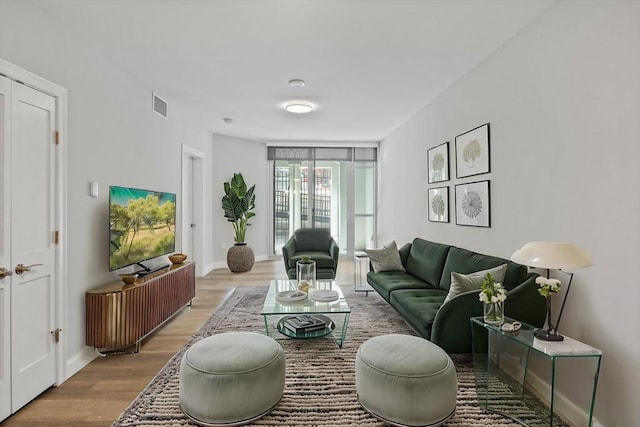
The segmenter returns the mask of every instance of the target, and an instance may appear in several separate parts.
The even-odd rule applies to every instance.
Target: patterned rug
[[[250,425],[267,426],[381,426],[385,425],[364,411],[357,402],[355,391],[355,355],[360,344],[374,336],[391,333],[415,334],[386,302],[374,292],[366,296],[345,287],[343,291],[352,311],[348,328],[346,341],[341,350],[332,337],[309,340],[292,340],[283,336],[275,337],[284,349],[286,360],[286,381],[283,399],[272,412]],[[181,350],[176,353],[115,422],[112,426],[195,425],[179,410],[179,368],[182,357],[187,348],[204,337],[227,331],[243,331],[264,332],[264,323],[260,312],[268,287],[239,287],[199,330]],[[467,355],[452,355],[458,374],[458,397],[456,413],[444,426],[519,426],[520,424],[504,416],[484,411],[478,406],[471,357]],[[534,411],[522,406],[519,416],[532,426],[545,425],[542,416],[546,408],[538,407]]]

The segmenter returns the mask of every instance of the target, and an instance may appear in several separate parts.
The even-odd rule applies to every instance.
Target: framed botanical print
[[[428,180],[428,184],[440,182],[449,181],[449,142],[446,142],[437,146],[427,150]]]
[[[489,145],[490,141],[489,123],[483,125],[455,137],[456,165],[456,178],[461,178],[490,172],[490,149]]]
[[[455,196],[456,224],[461,225],[481,227],[490,227],[490,201],[489,180],[455,185]]]
[[[428,220],[432,222],[442,222],[449,223],[449,186],[446,187],[432,188],[428,189]]]

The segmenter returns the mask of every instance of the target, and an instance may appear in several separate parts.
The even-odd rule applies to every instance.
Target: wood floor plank
[[[4,427],[57,426],[71,427],[80,426],[102,427],[111,425],[164,365],[188,340],[238,286],[267,285],[271,279],[287,279],[281,260],[257,262],[249,273],[231,273],[227,268],[216,270],[204,277],[196,280],[196,295],[191,306],[183,310],[161,328],[143,341],[139,353],[133,354],[111,355],[97,358],[58,387],[51,388],[15,414],[0,424]],[[353,283],[353,261],[341,259],[337,279],[340,283]]]

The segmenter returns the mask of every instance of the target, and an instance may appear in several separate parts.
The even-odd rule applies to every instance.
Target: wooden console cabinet
[[[195,297],[195,262],[187,262],[168,267],[153,275],[138,280],[135,284],[126,285],[122,282],[111,283],[90,290],[85,293],[86,313],[86,345],[91,346],[102,352],[126,349],[135,346],[135,352],[139,351],[139,345],[143,338],[150,334],[184,307],[191,304],[191,300]]]

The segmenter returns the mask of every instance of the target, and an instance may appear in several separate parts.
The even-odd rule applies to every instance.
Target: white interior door
[[[9,238],[10,230],[9,218],[10,210],[8,201],[9,193],[10,164],[7,160],[10,156],[8,143],[9,137],[11,84],[9,80],[0,76],[0,270],[0,309],[0,421],[11,414],[11,361],[10,357],[11,351],[10,341],[11,335],[10,323],[11,281],[11,271],[10,244]]]
[[[183,144],[182,149],[182,215],[181,219],[182,227],[182,249],[192,260],[196,262],[196,275],[199,276],[203,274],[204,238],[206,231],[206,225],[204,219],[204,176],[205,172],[204,165],[204,153],[193,148]]]
[[[193,247],[193,235],[196,225],[193,216],[193,158],[184,156],[183,159],[183,172],[184,186],[182,196],[183,233],[182,234],[182,251],[192,257],[194,256]]]
[[[10,392],[7,396],[7,387],[2,388],[2,401],[10,400],[12,414],[56,382],[56,368],[54,324],[55,318],[55,257],[54,236],[55,214],[55,98],[19,83],[7,80],[2,86],[9,89],[8,95],[4,96],[5,126],[3,146],[4,152],[1,161],[4,179],[1,202],[5,232],[1,237],[4,256],[0,259],[13,274],[1,280],[5,295],[10,295],[8,309],[10,321],[8,326],[4,325],[2,329],[9,337],[3,336],[2,345],[9,346],[10,371],[4,371],[4,361],[2,378],[10,382]]]

